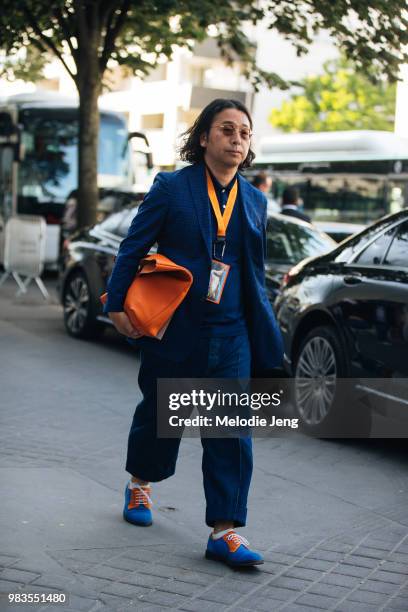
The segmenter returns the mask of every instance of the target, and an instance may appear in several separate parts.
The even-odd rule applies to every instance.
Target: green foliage
[[[305,78],[301,83],[302,93],[293,95],[291,99],[284,102],[279,109],[273,109],[270,114],[269,120],[272,125],[286,132],[305,132],[362,129],[393,130],[396,93],[396,85],[385,80],[373,83],[369,76],[356,70],[355,63],[343,59],[325,62],[323,74]]]
[[[239,56],[243,60],[246,75],[250,77],[255,88],[264,82],[271,86],[287,87],[290,83],[288,78],[256,68],[253,46],[243,32],[242,24],[246,22],[255,24],[262,19],[269,24],[271,32],[279,32],[292,42],[299,55],[304,53],[318,31],[323,28],[328,30],[347,57],[353,58],[359,68],[369,69],[373,79],[385,74],[391,79],[397,79],[399,63],[407,60],[408,22],[401,0],[267,0],[263,2],[240,0],[224,0],[221,4],[210,0],[52,0],[3,0],[0,22],[0,48],[11,55],[23,46],[33,45],[39,50],[59,57],[79,88],[89,74],[90,65],[101,81],[109,59],[129,67],[136,75],[148,72],[160,56],[170,56],[175,45],[192,45],[193,41],[205,39],[209,25],[217,26],[217,39],[221,52],[228,62]]]

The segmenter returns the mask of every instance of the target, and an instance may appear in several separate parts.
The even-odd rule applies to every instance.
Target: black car
[[[408,209],[383,218],[360,233],[346,240],[329,254],[315,258],[295,266],[284,278],[282,290],[275,303],[276,313],[284,336],[286,368],[294,377],[294,405],[303,426],[309,433],[324,434],[334,430],[336,424],[341,422],[345,432],[349,423],[349,433],[364,437],[370,430],[373,409],[402,423],[408,415]]]
[[[126,235],[131,222],[138,208],[132,206],[109,216],[102,222],[91,228],[73,235],[64,242],[61,264],[59,285],[61,302],[63,306],[64,321],[67,332],[74,337],[88,338],[97,336],[111,320],[103,314],[99,297],[104,291],[121,241]],[[267,242],[268,258],[266,264],[267,286],[271,301],[275,299],[283,276],[293,265],[305,257],[326,252],[336,244],[331,239],[308,224],[279,215],[268,215]]]

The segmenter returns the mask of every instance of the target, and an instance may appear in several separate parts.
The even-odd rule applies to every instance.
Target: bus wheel
[[[96,316],[88,281],[84,273],[77,271],[68,277],[64,290],[63,301],[64,324],[68,334],[76,338],[95,338],[102,332],[103,326],[96,320]]]

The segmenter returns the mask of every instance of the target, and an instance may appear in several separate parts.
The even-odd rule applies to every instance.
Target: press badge
[[[227,277],[230,269],[230,265],[224,263],[218,260],[212,259],[212,263],[209,282],[208,292],[206,298],[207,301],[214,303],[219,304],[221,299]]]

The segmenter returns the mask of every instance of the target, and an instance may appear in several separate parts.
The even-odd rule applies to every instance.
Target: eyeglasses
[[[226,137],[230,137],[235,135],[237,133],[239,134],[242,140],[248,141],[252,137],[252,132],[249,127],[244,126],[240,127],[237,127],[231,124],[214,124],[213,127],[219,128]]]

